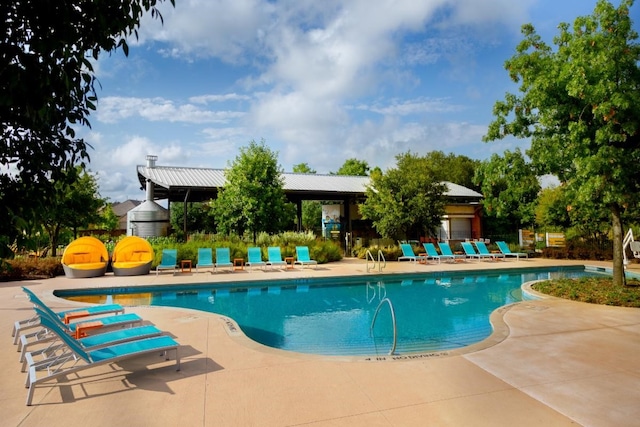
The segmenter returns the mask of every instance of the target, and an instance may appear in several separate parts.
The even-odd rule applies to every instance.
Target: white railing
[[[382,250],[378,250],[378,254],[377,261],[373,256],[369,249],[366,252],[366,273],[376,268],[376,263],[378,266],[378,272],[382,272],[382,269],[386,267],[386,260],[383,254]],[[371,260],[372,265],[368,264]]]
[[[634,240],[632,229],[629,229],[625,236],[623,240],[623,264],[626,266],[629,262],[626,250],[629,246],[635,258],[640,258],[640,242]]]

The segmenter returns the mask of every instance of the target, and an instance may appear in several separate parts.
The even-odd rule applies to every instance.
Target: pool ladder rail
[[[386,297],[381,300],[376,309],[370,328],[370,335],[374,334],[373,333],[373,328],[379,312],[382,306],[386,302],[390,309],[392,321],[393,331],[393,343],[391,348],[388,354],[392,356],[395,352],[397,343],[397,327],[394,307],[393,306],[389,298]]]
[[[377,261],[373,256],[370,250],[366,250],[366,272],[376,269],[376,262],[378,266],[378,272],[382,272],[382,269],[386,267],[386,260],[383,254],[382,250],[378,250]],[[370,267],[369,261],[372,261],[372,266]]]

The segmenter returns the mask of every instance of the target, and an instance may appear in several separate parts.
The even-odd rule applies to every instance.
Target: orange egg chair
[[[115,276],[129,276],[149,274],[152,262],[154,258],[154,251],[150,244],[146,239],[136,236],[127,236],[117,243],[113,251],[111,259],[112,267]]]
[[[62,264],[66,276],[70,278],[86,278],[103,276],[106,271],[109,257],[108,252],[105,246],[99,239],[89,236],[85,236],[72,241],[66,248],[62,257]]]

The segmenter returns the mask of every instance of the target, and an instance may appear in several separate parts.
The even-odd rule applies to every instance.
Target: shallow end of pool
[[[506,340],[510,334],[510,330],[504,319],[505,314],[512,308],[521,303],[521,301],[500,307],[492,312],[490,316],[490,322],[493,330],[491,334],[483,340],[467,346],[447,350],[386,355],[387,354],[361,355],[329,355],[306,353],[280,349],[262,344],[248,337],[233,318],[217,314],[229,337],[238,344],[256,351],[286,357],[305,360],[320,360],[336,362],[402,362],[444,358],[455,356],[460,356],[480,351],[494,346]]]

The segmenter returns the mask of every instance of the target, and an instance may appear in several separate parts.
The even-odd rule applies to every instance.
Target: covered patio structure
[[[296,204],[298,228],[302,222],[302,200],[332,201],[341,205],[340,219],[341,225],[340,236],[341,242],[347,233],[353,237],[354,220],[361,219],[356,206],[365,200],[367,187],[370,182],[369,176],[353,176],[322,174],[283,173],[283,189],[288,200]],[[153,200],[168,200],[170,209],[171,202],[185,202],[185,218],[186,216],[186,203],[208,201],[217,197],[219,189],[224,187],[226,182],[224,169],[186,167],[172,166],[160,166],[155,164],[155,156],[148,156],[146,165],[137,165],[137,175],[143,190],[150,183]],[[446,195],[448,201],[442,227],[450,236],[451,222],[468,224],[468,228],[457,226],[456,230],[466,230],[471,238],[481,234],[479,201],[483,198],[481,194],[464,186],[448,182]],[[187,234],[186,221],[183,231]],[[153,161],[149,161],[149,157],[153,157]]]

